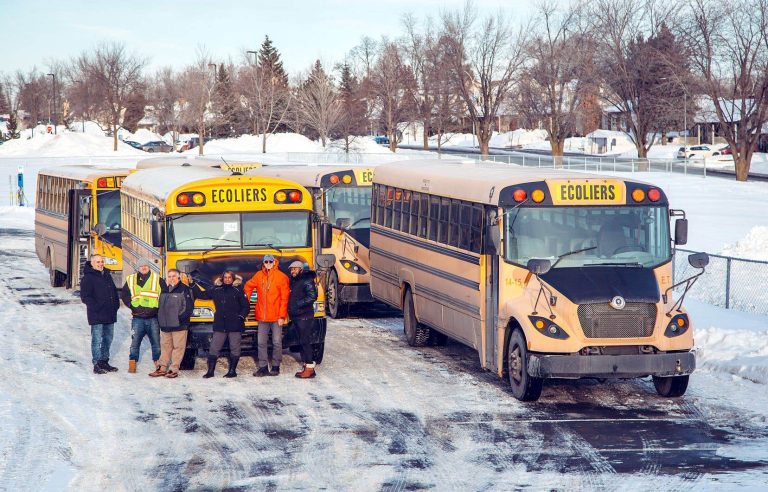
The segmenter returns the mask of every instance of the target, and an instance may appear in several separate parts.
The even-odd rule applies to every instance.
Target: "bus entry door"
[[[68,209],[69,214],[68,237],[67,287],[73,289],[78,287],[83,271],[83,266],[88,259],[89,251],[89,241],[91,234],[91,190],[73,189],[69,191]]]

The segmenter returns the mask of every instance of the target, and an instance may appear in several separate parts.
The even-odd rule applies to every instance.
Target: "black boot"
[[[228,372],[222,377],[229,378],[237,377],[236,369],[240,357],[239,356],[237,357],[230,357],[229,360],[229,368]]]
[[[218,357],[209,355],[207,359],[207,364],[208,368],[207,372],[203,375],[203,378],[209,378],[213,377],[216,364],[217,360]]]
[[[96,363],[93,367],[93,372],[96,374],[106,374],[108,371],[101,366],[100,363]]]
[[[117,372],[118,370],[119,369],[109,364],[109,359],[101,361],[100,360],[100,364],[102,368],[109,372]]]

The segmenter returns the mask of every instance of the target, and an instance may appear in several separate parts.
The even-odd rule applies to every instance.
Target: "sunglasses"
[[[272,260],[264,260],[263,263],[274,263],[274,261]]]

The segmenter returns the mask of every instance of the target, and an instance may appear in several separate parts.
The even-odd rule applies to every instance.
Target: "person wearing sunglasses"
[[[263,259],[262,268],[249,280],[244,284],[245,297],[250,300],[252,292],[256,290],[255,317],[258,323],[258,368],[253,375],[259,377],[270,375],[275,377],[279,374],[282,357],[282,328],[287,317],[287,309],[290,290],[288,277],[277,266],[275,257],[271,254],[266,254]],[[273,347],[271,369],[268,369],[268,344],[270,332],[272,336],[272,343]]]

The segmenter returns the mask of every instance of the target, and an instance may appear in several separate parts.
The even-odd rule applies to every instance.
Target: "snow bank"
[[[158,134],[146,129],[138,129],[135,133],[131,133],[126,130],[118,132],[119,138],[123,140],[128,140],[137,142],[143,145],[149,142],[154,141],[163,141],[163,138]]]
[[[57,135],[40,132],[35,132],[35,136],[28,139],[23,137],[5,142],[0,148],[0,157],[52,157],[69,156],[142,155],[145,153],[122,142],[118,142],[118,152],[113,151],[113,138],[106,136],[102,133],[98,135],[90,133],[76,133],[67,131],[62,128]]]
[[[733,244],[729,244],[722,250],[721,254],[728,256],[758,260],[763,260],[768,261],[768,227],[764,226],[757,226],[752,228],[746,236],[742,239]]]
[[[206,142],[204,146],[204,152],[207,154],[230,154],[261,153],[262,149],[262,135],[244,135],[239,137],[213,140]],[[322,152],[323,148],[320,144],[296,133],[279,133],[268,136],[266,145],[268,153],[283,152]],[[199,149],[195,148],[184,152],[186,154],[197,154]]]

